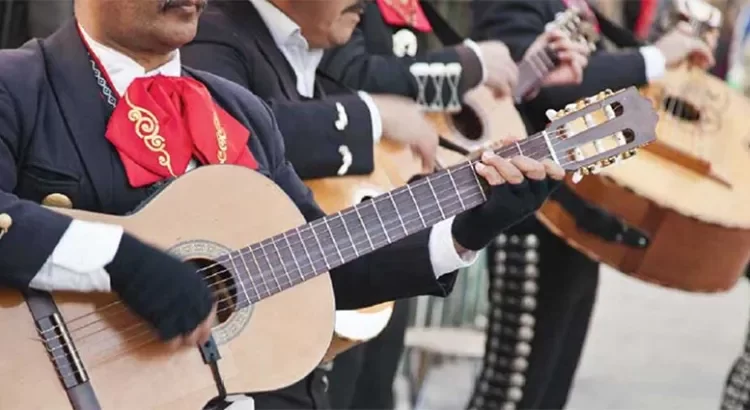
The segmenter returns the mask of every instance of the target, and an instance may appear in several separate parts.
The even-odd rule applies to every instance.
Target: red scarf
[[[423,32],[430,32],[432,28],[421,7],[419,0],[377,0],[377,4],[384,21],[389,25],[393,26],[408,27],[412,27],[417,30]]]
[[[190,78],[158,76],[138,78],[131,83],[123,96],[118,96],[105,69],[79,29],[80,37],[94,63],[94,71],[102,74],[99,78],[103,98],[113,101],[112,97],[117,97],[116,105],[107,125],[105,136],[116,148],[123,163],[130,185],[136,188],[147,186],[166,179],[184,174],[191,159],[196,158],[200,164],[235,164],[257,170],[258,165],[248,146],[250,131],[215,103],[206,87],[201,83]],[[113,95],[108,99],[105,90]]]
[[[125,167],[130,184],[134,187],[146,186],[167,178],[178,176],[184,173],[191,159],[195,158],[202,164],[236,164],[257,170],[257,163],[247,145],[250,134],[245,127],[214,103],[210,94],[204,85],[190,78],[157,76],[135,79],[118,103],[108,123],[106,137],[116,148]]]

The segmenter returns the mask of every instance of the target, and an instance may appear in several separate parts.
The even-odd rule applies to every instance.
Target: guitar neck
[[[488,186],[474,170],[475,161],[467,161],[428,176],[352,207],[230,253],[218,261],[238,272],[239,287],[251,304],[293,286],[422,230],[485,202],[488,194]],[[550,145],[545,137],[537,138],[533,136],[528,139],[497,150],[498,155],[509,157],[522,154],[540,160],[550,156]]]
[[[540,85],[545,77],[559,64],[559,60],[554,52],[547,48],[546,48],[526,57],[523,61],[518,64],[519,75],[517,85],[514,91],[514,101],[519,104],[529,92]]]

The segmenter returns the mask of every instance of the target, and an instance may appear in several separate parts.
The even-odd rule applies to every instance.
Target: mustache
[[[352,4],[342,11],[342,14],[351,13],[361,13],[364,11],[366,4],[366,0],[357,0]]]
[[[160,0],[161,6],[162,11],[166,10],[170,8],[177,8],[185,6],[190,6],[195,5],[198,11],[202,11],[206,6],[208,0]]]

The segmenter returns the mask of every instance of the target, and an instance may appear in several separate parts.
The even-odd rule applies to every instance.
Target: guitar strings
[[[127,342],[127,341],[138,337],[142,335],[142,334],[151,333],[151,329],[147,329],[147,332],[145,333],[138,334],[127,338],[122,342]],[[127,329],[133,329],[133,330],[148,324],[146,324],[142,322],[141,323],[137,323],[133,326],[128,327]],[[83,342],[83,340],[88,338],[89,336],[93,336],[93,334],[91,334],[77,339],[78,342]],[[457,169],[464,169],[471,164],[473,167],[473,163],[469,163],[470,164],[465,164]],[[259,272],[261,277],[262,280],[263,278],[263,282],[267,284],[266,278],[262,274],[262,272]],[[229,307],[224,309],[220,309],[220,311],[231,310],[235,308],[236,307],[230,306]],[[227,273],[228,269],[224,269],[224,272],[220,272],[216,274],[220,274]],[[221,299],[217,302],[225,301],[229,299],[231,299],[231,297],[229,298]],[[533,139],[539,138],[541,136],[538,136],[531,139],[526,140],[530,141]],[[365,238],[361,235],[355,235],[359,238]],[[451,190],[447,189],[440,193],[443,193]],[[565,165],[569,163],[576,162],[574,161],[568,161]],[[236,284],[234,287],[230,289],[237,289],[237,288]],[[415,212],[411,212],[411,216],[412,216],[416,213]],[[565,131],[561,130],[560,134],[561,134]],[[315,262],[311,261],[311,265],[315,264],[313,263]],[[362,241],[361,243],[366,243],[366,241]],[[147,343],[152,340],[149,340],[145,342]],[[229,278],[230,281],[233,278]],[[83,346],[86,343],[82,343]],[[99,332],[94,332],[97,333]],[[47,339],[50,340],[52,339]]]
[[[268,283],[272,281],[265,280],[268,278],[266,278],[262,271],[258,272],[261,280],[260,285],[265,285],[268,290],[269,288]],[[75,341],[80,342],[84,339],[102,331],[107,329],[105,328],[95,332],[93,334],[89,334],[81,337],[76,338]],[[107,307],[100,309],[94,312],[99,312],[109,307],[116,305],[120,305],[122,301],[115,301],[111,303]],[[89,326],[102,320],[102,319],[92,322],[73,330],[71,333],[77,330],[79,330]],[[208,277],[219,275],[227,273],[228,269],[224,269],[224,270],[216,273]],[[465,169],[469,164],[473,165],[473,163],[467,163],[456,169],[456,171],[459,169]],[[229,291],[238,289],[236,285],[224,290],[228,290]],[[532,140],[537,139],[543,135],[540,135],[533,138],[527,139],[528,142]],[[281,286],[277,277],[272,278],[277,282],[277,285]],[[257,285],[252,281],[252,277],[250,277],[251,284],[256,287],[257,291]],[[230,277],[230,278],[221,281],[223,282],[230,281],[234,279]],[[53,340],[60,336],[55,336],[46,340]],[[76,321],[80,318],[75,318],[77,319],[71,320],[68,324]],[[123,309],[118,313],[126,312],[129,310]],[[315,262],[320,262],[320,260],[315,261],[311,261],[311,266]],[[559,134],[563,134],[565,130],[560,130]],[[90,313],[81,317],[89,316],[92,314]],[[248,290],[244,289],[246,296]],[[49,329],[44,332],[47,332],[54,329]],[[209,287],[215,286],[216,282]],[[412,211],[411,216],[415,215]],[[257,293],[260,297],[260,292],[256,292]],[[290,247],[286,247],[282,249],[287,249]],[[571,161],[567,163],[575,162],[576,161]],[[507,146],[503,148],[511,148]],[[451,190],[444,190],[444,192]],[[213,265],[218,265],[217,263]],[[111,315],[110,317],[116,315]],[[222,300],[217,301],[221,302]],[[117,314],[118,312],[114,313]],[[335,242],[334,245],[335,248]],[[278,252],[277,255],[278,257]],[[284,283],[287,284],[289,283]],[[279,289],[274,289],[277,290]],[[270,290],[269,293],[270,295]]]
[[[90,334],[83,336],[76,337],[76,332],[98,322],[99,321],[95,321],[83,325],[79,327],[71,329],[70,334],[74,337],[74,341],[80,341],[84,338],[88,336],[92,336],[94,334]],[[68,326],[77,321],[81,318],[89,316],[96,312],[100,312],[109,308],[113,306],[121,305],[121,301],[117,300],[119,301],[114,301],[107,306],[96,311],[85,315],[67,322]],[[253,286],[257,287],[259,285],[263,286],[264,284],[267,289],[270,289],[268,285],[271,281],[267,280],[264,274],[263,276],[263,271],[260,271],[259,274],[262,281],[257,285],[253,283]],[[214,282],[208,286],[214,287],[226,282],[234,279],[230,277],[219,282]],[[128,311],[127,309],[123,309],[116,312],[112,315],[107,315],[107,318],[110,319],[115,316],[119,313],[123,313]],[[217,275],[225,274],[225,272],[221,271],[206,277],[207,280]],[[528,138],[529,142],[534,139],[538,140],[540,136],[533,138]],[[459,169],[465,169],[467,166],[467,164],[463,164]],[[227,289],[226,288],[223,290],[234,290],[237,286]],[[415,215],[414,212],[406,215],[407,217]],[[45,330],[45,333],[50,331],[55,330],[55,328]],[[282,246],[282,249],[288,249],[288,246]],[[421,181],[420,184],[426,183],[426,181]],[[538,152],[534,151],[535,152],[531,154],[532,156]],[[563,134],[562,130],[557,134]],[[319,260],[315,261],[311,263],[320,262]],[[511,147],[504,147],[506,150]],[[219,264],[215,264],[212,266],[216,266]],[[260,295],[260,291],[256,293]],[[249,278],[251,281],[252,283],[252,278]],[[54,340],[52,339],[46,339],[49,340]],[[281,283],[276,283],[279,285]],[[106,330],[106,328],[101,330]]]
[[[115,348],[109,351],[113,351],[117,354],[111,357],[107,357],[106,350],[105,351],[105,357],[100,356],[91,361],[92,365],[88,367],[93,368],[102,363],[110,359],[113,359],[131,350],[136,349],[144,345],[157,340],[150,328],[149,328],[135,335],[132,335],[120,341],[121,345],[134,340],[144,335],[152,335],[141,343],[134,346],[131,346],[124,350]],[[219,311],[233,310],[235,307],[230,306],[224,309],[220,309]],[[136,324],[135,328],[147,326],[146,323],[141,322],[140,325]],[[470,195],[483,195],[481,192]],[[226,298],[219,301],[225,301],[233,298]],[[99,349],[96,353],[100,353],[104,349]],[[361,235],[357,235],[358,238],[365,238]],[[446,189],[441,192],[449,191],[451,189]],[[361,243],[367,243],[367,240],[360,242]],[[76,369],[70,373],[78,372]],[[411,215],[416,214],[413,211]],[[470,196],[465,197],[469,198]]]
[[[457,171],[460,169],[464,169],[469,166],[473,166],[475,161],[468,161],[467,163],[462,165],[462,166],[456,168],[455,171]],[[520,140],[523,142],[527,144],[532,141],[540,138],[544,136],[544,134],[540,134],[526,140],[527,141]],[[268,289],[268,282],[265,277],[264,278],[263,272],[258,272],[260,277],[262,280],[261,284],[265,284]],[[143,326],[148,324],[146,324],[142,322],[141,323],[137,323],[133,326],[128,327],[127,329],[131,329],[134,328],[136,329]],[[98,333],[98,331],[93,334],[92,334],[81,337],[77,339],[78,342],[82,342],[89,337],[94,335],[94,334]],[[224,271],[211,275],[214,276],[227,273],[229,270],[224,268]],[[561,135],[565,133],[567,131],[563,130],[556,130],[555,133]],[[230,306],[225,309],[219,309],[222,311],[235,309],[235,307],[231,306]],[[140,336],[140,334],[128,338],[124,341],[122,342],[127,342],[127,341],[139,336]],[[102,320],[98,320],[96,321],[88,324],[78,329],[85,327],[97,322],[101,321]],[[230,295],[230,298],[221,299],[216,302],[226,301],[228,299],[233,299]],[[121,301],[116,301],[110,304],[111,305],[116,305],[121,303]],[[229,289],[226,290],[236,290],[237,288],[237,284]],[[577,161],[569,161],[564,164],[560,164],[563,165],[567,165]],[[553,139],[557,140],[558,139],[562,139],[556,136],[558,135],[553,135]],[[507,147],[502,147],[506,150],[510,148],[512,148],[512,146],[505,146]],[[452,189],[447,189],[440,193],[442,193],[450,191],[452,191]],[[80,318],[76,318],[67,323],[71,323],[75,321]],[[310,261],[310,265],[314,266],[314,261]],[[223,281],[234,280],[231,277]],[[280,283],[278,283],[278,278],[274,278],[278,285],[280,285]],[[360,238],[364,237],[361,235],[356,235],[359,239]],[[416,213],[414,212],[409,213],[413,216]],[[151,333],[151,329],[148,329],[147,333]],[[298,266],[298,269],[301,270],[301,266]],[[251,282],[252,284],[252,277],[249,278]],[[49,338],[51,339],[46,339],[49,340],[53,340],[54,338]],[[570,135],[568,137],[572,137],[574,134]],[[107,307],[104,308],[97,311],[99,311],[103,310]],[[84,317],[89,315],[91,314],[86,314],[88,315],[81,316]],[[149,340],[145,342],[147,343],[152,340]],[[278,251],[277,256],[279,256],[280,252],[279,253]],[[361,242],[366,244],[366,241]],[[291,246],[291,242],[289,247],[286,248],[292,247]],[[418,184],[413,185],[416,187]],[[557,142],[555,142],[555,145],[557,145]],[[499,150],[503,152],[503,149]],[[481,191],[479,195],[482,195]],[[288,283],[284,283],[287,284],[292,283],[290,282]],[[124,309],[125,312],[128,309]],[[499,153],[502,155],[502,152]],[[535,154],[537,153],[539,152],[535,152]],[[438,205],[439,208],[439,204],[435,204]],[[217,265],[219,264],[215,264],[213,265]],[[107,329],[103,329],[101,330],[105,330]],[[320,260],[317,261],[320,262]],[[306,263],[305,266],[307,266]],[[368,240],[369,242],[369,237]],[[334,245],[335,247],[335,242]],[[287,273],[288,275],[288,270]],[[291,276],[290,279],[291,281]],[[246,294],[246,289],[245,292]],[[81,344],[84,345],[83,343]],[[50,349],[53,350],[55,349]]]
[[[515,147],[515,142],[527,144],[533,142],[537,142],[545,136],[541,133],[537,133],[530,138],[524,140],[514,141],[507,141],[509,142],[498,150],[503,151]],[[97,310],[75,318],[66,322],[70,325],[87,316],[97,313],[115,306],[121,302],[119,301],[114,301]],[[556,146],[559,135],[565,134],[566,130],[556,130],[552,133],[546,134],[551,137],[550,140],[552,147]],[[216,267],[220,263],[215,263],[198,269],[198,272],[202,272]],[[418,185],[413,185],[416,187],[426,182],[421,180]],[[535,151],[529,154],[532,155],[537,154],[541,151]],[[215,274],[206,277],[206,279],[212,278]],[[461,167],[455,170],[464,169],[465,168]],[[467,165],[465,162],[463,165]]]

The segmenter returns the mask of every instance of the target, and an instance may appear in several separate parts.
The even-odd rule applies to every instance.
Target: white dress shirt
[[[117,251],[123,231],[121,226],[77,220],[73,220],[48,259],[29,284],[31,288],[47,291],[62,290],[87,292],[96,291],[110,291],[110,278],[104,267],[112,261]],[[181,76],[181,67],[179,50],[175,51],[170,60],[159,68],[147,72],[137,62],[117,51],[96,42],[81,27],[81,31],[90,49],[98,58],[112,81],[112,85],[120,95],[123,95],[131,83],[137,78],[160,74],[166,76]],[[433,270],[439,276],[470,264],[477,260],[474,252],[464,256],[465,260],[458,255],[453,244],[451,229],[452,219],[434,226],[430,234],[429,249]],[[197,166],[192,160],[187,169]]]

